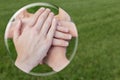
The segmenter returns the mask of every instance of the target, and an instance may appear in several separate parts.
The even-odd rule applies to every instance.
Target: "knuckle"
[[[61,46],[65,44],[63,43],[65,42],[61,41],[59,43]]]
[[[29,26],[28,25],[24,27],[23,31],[29,30]]]
[[[48,20],[45,22],[45,26],[48,26],[51,22]]]
[[[32,31],[34,35],[37,35],[38,33],[38,29],[37,28],[33,28]]]
[[[64,35],[60,35],[63,36],[64,38],[68,38],[69,37],[65,34],[62,34]]]
[[[40,30],[38,26],[34,26],[33,29],[33,31],[38,31],[36,32],[40,31]]]
[[[45,18],[45,14],[40,16],[42,17],[40,18],[41,20]]]
[[[59,26],[56,28],[61,31],[63,31],[63,28]]]

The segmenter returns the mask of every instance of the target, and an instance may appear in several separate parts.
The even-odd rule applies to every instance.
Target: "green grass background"
[[[120,29],[120,0],[0,0],[0,80],[120,80]],[[70,65],[60,72],[51,76],[43,77],[39,77],[28,75],[17,69],[11,61],[10,57],[9,57],[4,44],[4,34],[6,26],[8,22],[8,21],[15,12],[19,9],[27,4],[34,2],[49,2],[57,5],[61,7],[68,12],[71,16],[74,22],[76,23],[79,35],[79,40],[78,49],[76,54]]]

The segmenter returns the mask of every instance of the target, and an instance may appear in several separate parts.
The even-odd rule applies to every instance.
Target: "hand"
[[[71,38],[71,33],[73,37],[76,36],[76,32],[78,32],[74,29],[76,29],[73,23],[69,21],[70,17],[67,15],[69,17],[64,16],[63,14],[62,16],[61,13],[64,14],[64,11],[61,9],[59,9],[59,15],[61,15],[59,18],[61,19],[59,19],[60,21],[59,20],[60,25],[58,26],[57,27],[57,31],[56,29],[55,33],[52,45],[53,45],[49,50],[48,55],[49,56],[50,56],[47,61],[49,62],[46,64],[50,63],[49,66],[52,62],[53,65],[55,65],[57,64],[51,60],[53,60],[55,61],[58,62],[60,58],[60,62],[61,61],[60,65],[61,65],[59,69],[57,69],[57,65],[55,69],[55,67],[53,67],[53,70],[57,71],[65,67],[69,62],[65,56],[64,52],[65,54],[66,52],[66,48],[64,47],[67,47],[69,43],[68,42]],[[24,26],[22,26],[23,29],[21,30],[23,30],[26,24],[27,26],[28,24],[30,25],[34,24],[37,19],[38,19],[37,16],[41,15],[38,13],[40,13],[45,9],[43,8],[42,8],[38,10],[34,15],[26,12],[25,10],[24,13],[25,14],[29,14],[32,16],[26,15],[24,15],[24,18],[20,16],[19,18],[21,18],[22,22],[22,23]],[[53,53],[53,55],[56,55],[56,57],[56,58],[54,57],[55,56],[51,56],[50,55]],[[61,55],[62,57],[59,57],[59,54],[59,53],[61,54],[61,53],[64,55]],[[68,21],[65,21],[65,19],[66,19],[68,18]],[[57,58],[58,59],[57,60],[55,60],[53,59],[56,59]],[[41,64],[43,61],[40,61]],[[55,53],[58,53],[58,56],[57,56],[57,54]],[[62,58],[64,59],[61,59]],[[64,67],[61,67],[62,66]]]
[[[13,21],[10,27],[10,29],[8,33],[8,37],[7,35],[8,38],[13,38],[13,32],[15,27],[13,26],[17,25],[16,21],[17,19],[21,19],[21,23],[22,21],[21,26],[22,24],[21,33],[23,31],[26,26],[31,26],[36,23],[36,22],[38,19],[38,18],[40,15],[45,9],[46,8],[41,8],[37,11],[36,12],[35,14],[28,13],[27,10],[22,10],[24,11],[20,12],[18,16],[16,16],[14,23]],[[68,46],[68,41],[62,40],[63,39],[61,38],[70,39],[71,37],[70,33],[69,35],[68,33],[68,29],[64,27],[60,26],[57,26],[57,29],[55,33],[56,33],[55,36],[56,37],[58,38],[54,38],[53,41],[52,45],[57,46],[66,46],[64,47]],[[59,39],[60,37],[61,39]],[[66,33],[63,33],[64,32]]]
[[[66,56],[66,47],[54,46],[53,46],[49,49],[47,57],[45,59],[45,63],[49,65],[53,70],[57,72],[61,70],[69,64],[69,61]],[[67,34],[71,34],[73,38],[74,37],[77,37],[78,36],[75,24],[72,22],[71,21],[70,17],[65,11],[60,8],[59,10],[59,14],[55,17],[59,20],[59,26],[63,26],[64,28],[68,29],[69,33],[68,31]],[[66,38],[64,37],[61,39],[66,40]],[[64,31],[61,32],[64,33]],[[63,34],[62,36],[64,36]]]
[[[50,10],[47,9],[43,11],[36,22],[36,23],[31,26],[29,25],[28,27],[26,24],[26,26],[22,32],[21,34],[20,30],[22,29],[21,21],[20,20],[17,26],[14,31],[13,39],[15,46],[16,50],[18,54],[17,58],[15,62],[15,65],[22,70],[27,73],[31,71],[33,68],[37,66],[42,59],[46,56],[49,49],[52,43],[53,37],[56,29],[57,23],[54,17],[53,13],[50,13]]]

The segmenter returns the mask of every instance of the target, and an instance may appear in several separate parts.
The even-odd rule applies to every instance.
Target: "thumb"
[[[15,40],[20,36],[21,28],[22,28],[21,24],[21,20],[19,19],[14,23],[16,24],[15,27],[13,37],[14,41]]]

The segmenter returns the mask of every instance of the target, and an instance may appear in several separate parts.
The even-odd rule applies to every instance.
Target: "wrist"
[[[24,62],[21,62],[18,60],[15,61],[15,66],[24,72],[29,73],[33,68],[33,66],[29,65]]]
[[[54,63],[48,65],[56,72],[58,72],[65,68],[70,62],[67,58],[65,59],[53,62]]]

